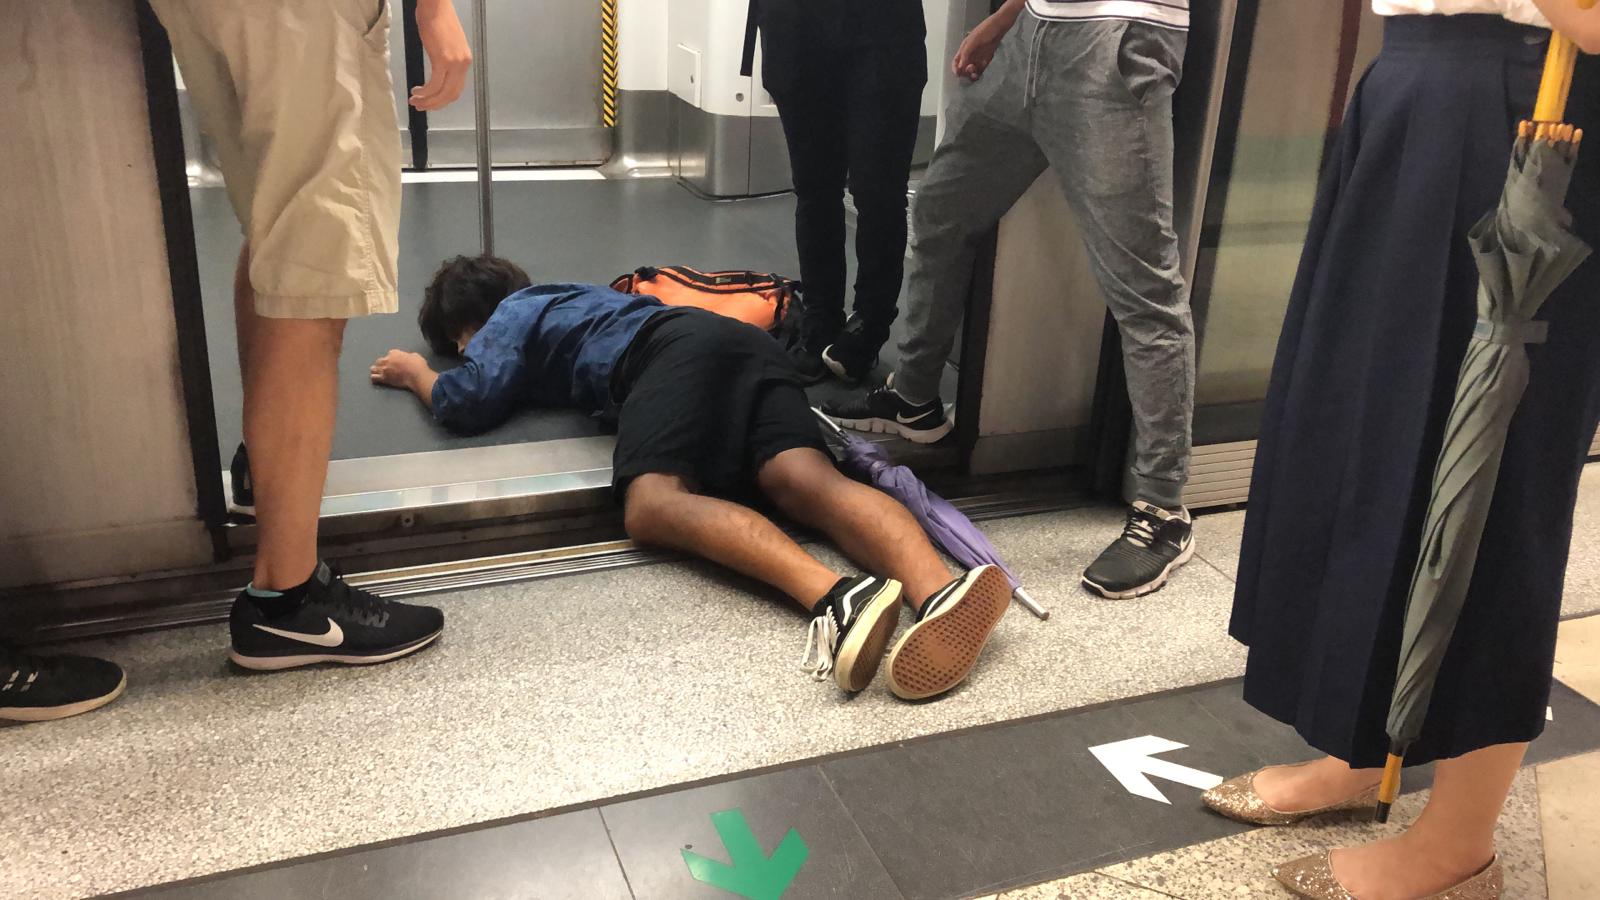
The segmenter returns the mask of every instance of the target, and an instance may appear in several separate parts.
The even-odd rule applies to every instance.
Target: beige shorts
[[[400,205],[400,138],[388,52],[389,0],[151,0],[166,29],[204,131],[214,140],[229,196],[249,247],[249,276],[258,315],[277,318],[343,318],[397,310],[397,261]]]

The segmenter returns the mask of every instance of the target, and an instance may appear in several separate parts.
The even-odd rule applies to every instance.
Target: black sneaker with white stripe
[[[319,563],[302,600],[291,609],[269,613],[273,602],[242,592],[234,602],[230,619],[232,643],[230,658],[242,667],[258,670],[277,670],[322,663],[357,665],[373,664],[400,658],[423,648],[439,637],[443,627],[443,613],[437,608],[389,601],[349,584],[325,563]]]
[[[814,608],[801,668],[819,682],[831,675],[842,690],[855,693],[866,687],[875,675],[898,620],[902,586],[898,581],[870,576],[842,579]]]
[[[1164,586],[1173,572],[1191,559],[1195,550],[1191,517],[1186,510],[1174,513],[1139,500],[1130,509],[1123,533],[1083,574],[1083,584],[1092,591],[1108,599],[1129,599],[1153,593]]]
[[[906,401],[893,388],[891,382],[864,395],[837,401],[824,402],[821,410],[843,427],[870,433],[896,434],[910,441],[921,444],[931,444],[945,437],[953,428],[953,422],[946,412],[942,400],[936,397],[927,403],[914,405]]]
[[[82,714],[109,704],[123,693],[127,682],[123,671],[117,664],[98,658],[74,655],[37,656],[0,644],[0,720],[23,722],[49,721]]]
[[[887,331],[877,330],[870,333],[864,321],[856,316],[852,316],[837,339],[822,351],[821,360],[836,378],[855,385],[866,379],[877,365],[881,348],[888,336]]]

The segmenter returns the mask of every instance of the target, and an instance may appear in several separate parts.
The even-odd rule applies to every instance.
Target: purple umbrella
[[[846,467],[869,480],[876,487],[900,501],[919,522],[932,541],[967,568],[993,564],[1003,571],[1012,585],[1014,598],[1038,618],[1047,620],[1049,613],[1031,597],[988,539],[969,519],[947,500],[931,492],[906,466],[893,464],[884,449],[845,430],[820,411],[813,408],[814,412],[832,435],[841,442],[841,460]]]

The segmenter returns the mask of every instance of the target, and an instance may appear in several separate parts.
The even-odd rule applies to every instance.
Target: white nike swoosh
[[[319,635],[282,630],[255,623],[254,627],[264,632],[292,640],[318,646],[329,648],[336,647],[342,644],[344,639],[344,633],[339,625],[329,618],[327,632]]]
[[[900,424],[912,424],[931,415],[931,412],[926,412],[907,418],[902,414],[896,413],[896,421]]]

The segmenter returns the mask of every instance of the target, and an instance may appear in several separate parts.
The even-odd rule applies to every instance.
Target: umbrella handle
[[[1025,589],[1019,586],[1013,590],[1013,597],[1031,613],[1041,620],[1047,620],[1050,612],[1032,598]]]
[[[817,407],[811,407],[811,410],[829,433],[839,438],[844,438],[846,435],[845,430]]]

